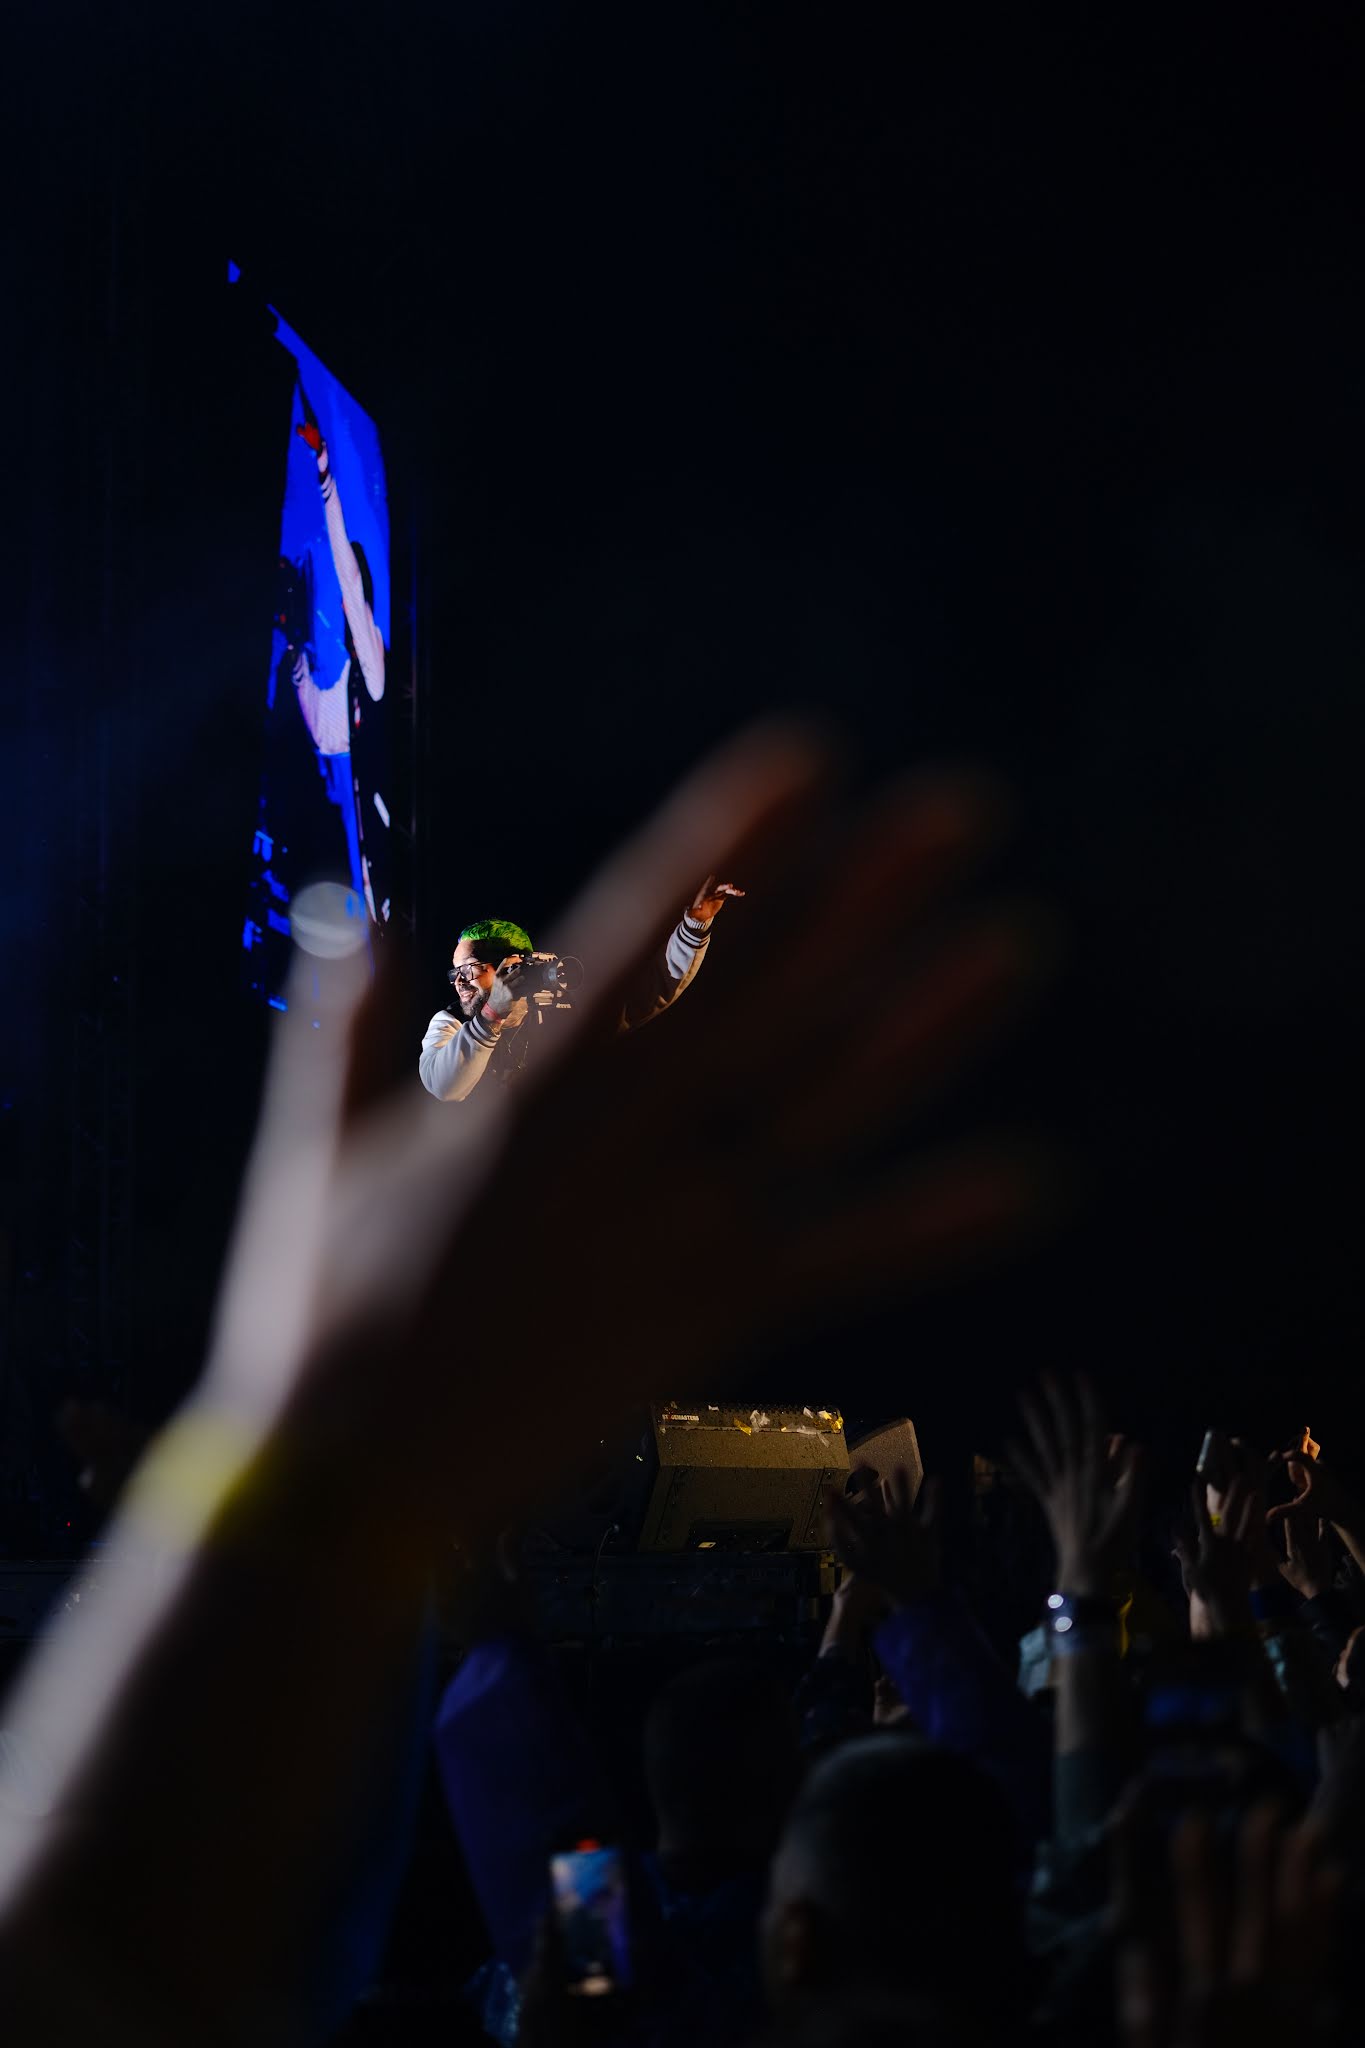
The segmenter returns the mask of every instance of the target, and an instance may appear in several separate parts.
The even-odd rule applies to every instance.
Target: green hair
[[[499,919],[485,919],[466,926],[459,934],[460,943],[468,942],[476,948],[477,955],[486,965],[499,966],[504,958],[516,954],[530,954],[535,950],[527,932],[520,925]]]

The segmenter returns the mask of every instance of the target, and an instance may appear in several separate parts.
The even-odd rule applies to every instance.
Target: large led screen
[[[386,699],[391,597],[388,513],[383,458],[376,424],[286,322],[276,316],[276,339],[293,359],[296,371],[289,419],[279,422],[285,470],[275,602],[265,683],[266,748],[253,841],[250,899],[242,936],[251,988],[279,1008],[289,949],[289,903],[300,886],[322,879],[342,881],[364,902],[371,924],[382,929],[391,913]]]

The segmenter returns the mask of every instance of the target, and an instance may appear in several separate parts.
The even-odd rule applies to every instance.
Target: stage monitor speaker
[[[828,1486],[845,1487],[850,1467],[841,1417],[836,1411],[788,1408],[748,1409],[738,1405],[700,1405],[687,1409],[672,1404],[652,1407],[649,1417],[659,1466],[643,1521],[639,1548],[657,1551],[755,1551],[820,1550],[824,1545],[822,1499]]]
[[[904,1466],[909,1474],[913,1498],[918,1496],[923,1477],[923,1467],[914,1424],[909,1418],[903,1417],[867,1430],[847,1439],[851,1466],[869,1465],[881,1479],[886,1477],[898,1466]]]

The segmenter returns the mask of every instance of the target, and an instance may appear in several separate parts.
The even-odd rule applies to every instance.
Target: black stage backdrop
[[[30,26],[24,215],[47,407],[80,417],[111,358],[101,296],[117,276],[125,368],[109,399],[146,466],[124,548],[136,557],[141,680],[128,705],[146,752],[131,830],[140,877],[134,1232],[140,1277],[122,1395],[149,1414],[168,1404],[195,1362],[259,1071],[261,1026],[231,999],[238,806],[253,787],[252,720],[222,680],[216,801],[203,808],[202,727],[162,716],[185,643],[225,619],[256,691],[255,594],[269,577],[276,507],[250,458],[251,405],[220,282],[227,254],[313,343],[386,432],[397,539],[413,565],[419,707],[414,1048],[460,922],[490,912],[542,927],[594,861],[715,738],[769,707],[833,708],[871,764],[979,759],[1011,785],[1018,817],[1000,877],[1059,906],[1067,952],[1048,1006],[954,1113],[1054,1131],[1080,1189],[1073,1220],[1042,1253],[894,1318],[869,1316],[753,1372],[757,1391],[917,1414],[934,1443],[999,1437],[1011,1388],[1045,1361],[1089,1364],[1124,1421],[1190,1438],[1208,1416],[1280,1433],[1307,1419],[1328,1443],[1360,1421],[1356,1069],[1362,987],[1355,789],[1365,740],[1361,373],[1358,356],[1360,18],[1325,6],[1277,22],[1233,8],[1115,17],[1078,8],[603,4],[273,10],[252,0],[210,20],[134,8]],[[68,940],[83,856],[27,870],[48,919],[29,920],[8,1204],[69,1140],[61,1048],[77,966]],[[9,1276],[9,1368],[36,1414],[71,1367],[54,1332],[60,1288],[30,1279],[31,1220]],[[65,784],[29,725],[24,816],[59,813]],[[165,878],[152,833],[181,845],[179,918],[145,914]],[[81,449],[30,430],[30,463],[78,478]],[[192,544],[183,537],[185,477],[218,493]],[[34,620],[27,660],[78,661]],[[117,236],[100,237],[111,164],[123,182]],[[54,559],[50,523],[26,536],[33,573]],[[743,945],[743,907],[727,912],[716,945]]]

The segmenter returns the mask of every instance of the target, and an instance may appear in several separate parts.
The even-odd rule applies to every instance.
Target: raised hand
[[[1334,1570],[1334,1552],[1327,1526],[1310,1507],[1279,1516],[1278,1523],[1283,1532],[1285,1549],[1283,1558],[1277,1558],[1278,1570],[1285,1581],[1305,1599],[1315,1599],[1326,1593],[1332,1585]]]
[[[949,914],[951,895],[992,837],[993,807],[976,786],[954,779],[896,789],[873,807],[835,809],[822,748],[780,729],[745,737],[700,771],[591,885],[565,919],[553,950],[594,960],[594,998],[575,1008],[519,1091],[478,1090],[458,1117],[433,1116],[392,1056],[406,1018],[391,947],[373,979],[362,924],[295,909],[303,954],[275,1051],[205,1378],[135,1477],[106,1549],[98,1604],[76,1608],[48,1636],[6,1702],[10,1735],[47,1762],[41,1821],[0,1810],[0,1926],[44,2023],[63,1986],[99,2007],[105,1979],[159,1927],[159,1971],[117,1983],[129,2040],[256,2039],[297,1994],[298,1930],[312,1927],[348,1850],[377,1728],[395,1714],[433,1552],[451,1530],[477,1541],[529,1507],[597,1437],[612,1409],[781,1333],[938,1279],[1031,1218],[1038,1196],[1033,1162],[978,1145],[871,1168],[931,1075],[937,1083],[1018,991],[1035,959],[1032,929],[1015,914]],[[653,955],[662,918],[714,858],[755,878],[744,947],[727,949],[687,1031],[614,1035],[623,993]],[[885,959],[878,1029],[856,1047],[857,1075],[824,1057],[825,1011],[807,999],[808,952],[832,944]],[[931,1581],[931,1530],[905,1537],[899,1502],[855,1533],[903,1592]],[[667,1313],[686,1272],[708,1274],[699,1314]],[[461,1445],[496,1442],[515,1416],[517,1457],[461,1459]],[[271,1857],[260,1859],[261,1813],[270,1813]]]
[[[692,899],[687,915],[700,922],[708,922],[718,915],[728,900],[744,898],[746,891],[728,882],[719,882],[714,874],[709,874]]]
[[[1234,1870],[1218,1852],[1213,1825],[1204,1815],[1187,1818],[1176,1830],[1157,1882],[1137,1838],[1143,1822],[1139,1802],[1133,1802],[1116,1831],[1115,1909],[1118,1926],[1118,2037],[1121,2048],[1280,2048],[1287,2040],[1306,2047],[1337,2038],[1322,2007],[1322,1989],[1338,1922],[1341,1875],[1327,1858],[1323,1831],[1311,1821],[1288,1829],[1274,1804],[1254,1808],[1240,1828]],[[1160,1925],[1169,1895],[1174,1931]]]
[[[1012,1443],[1009,1456],[1016,1473],[1041,1506],[1055,1546],[1058,1588],[1087,1598],[1106,1598],[1112,1591],[1116,1575],[1131,1563],[1140,1499],[1141,1448],[1105,1432],[1092,1383],[1080,1374],[1070,1386],[1050,1375],[1043,1378],[1041,1397],[1022,1396],[1019,1403],[1029,1437],[1029,1448]]]
[[[367,995],[354,964],[335,962],[332,1036],[282,1031],[281,1062],[302,1064],[335,1170],[318,1195],[315,1300],[331,1303],[292,1361],[271,1367],[310,1409],[369,1372],[335,1336],[351,1321],[385,1329],[385,1406],[412,1417],[415,1456],[431,1458],[432,1500],[447,1498],[446,1429],[473,1427],[472,1400],[494,1421],[500,1390],[458,1383],[449,1370],[448,1330],[460,1326],[475,1354],[503,1344],[502,1297],[482,1280],[504,1263],[508,1208],[517,1214],[519,1293],[526,1314],[566,1328],[553,1370],[527,1367],[519,1395],[518,1493],[528,1499],[596,1429],[602,1409],[643,1390],[636,1346],[602,1342],[602,1317],[618,1330],[651,1329],[649,1371],[656,1383],[868,1297],[899,1295],[1027,1218],[1036,1192],[1031,1161],[969,1148],[871,1176],[865,1148],[884,1145],[927,1066],[940,1076],[981,1008],[1009,1001],[1031,964],[1028,930],[997,913],[943,924],[944,898],[976,857],[993,815],[974,788],[955,781],[896,791],[858,817],[830,818],[822,759],[804,739],[776,732],[740,741],[694,779],[571,910],[552,950],[594,960],[593,1000],[575,1007],[520,1091],[479,1091],[459,1119],[429,1119],[404,1091],[390,1099],[368,1069],[384,991]],[[612,1034],[623,988],[653,951],[660,908],[717,845],[764,879],[746,917],[747,945],[727,952],[687,1033]],[[797,944],[836,926],[853,949],[878,932],[892,964],[883,994],[888,1019],[916,1017],[916,1033],[885,1038],[854,1104],[843,1077],[816,1056],[824,1024],[818,1006],[785,997],[807,972]],[[274,1239],[255,1266],[240,1265],[230,1278],[216,1372],[264,1371],[259,1344],[237,1341],[235,1303],[298,1282],[298,1250]],[[711,1272],[701,1321],[659,1316],[679,1269]],[[296,1118],[282,1106],[268,1117],[261,1150],[272,1152]],[[913,938],[929,915],[941,936],[928,956]],[[779,1045],[764,1024],[777,1009],[786,1020]],[[832,843],[847,849],[835,872],[821,854]],[[340,1122],[333,1102],[367,1106]],[[482,1517],[468,1486],[461,1513]],[[527,1176],[528,1147],[546,1170]]]
[[[1270,1509],[1268,1519],[1272,1522],[1310,1512],[1323,1521],[1358,1532],[1365,1526],[1365,1511],[1356,1497],[1332,1469],[1305,1455],[1290,1453],[1283,1458],[1284,1466],[1294,1488],[1294,1498]]]
[[[894,1605],[902,1605],[938,1590],[941,1584],[941,1491],[936,1480],[926,1478],[915,1501],[906,1469],[898,1466],[883,1482],[869,1466],[855,1468],[856,1494],[831,1494],[825,1504],[832,1545],[861,1588],[876,1589]]]
[[[308,446],[315,456],[320,480],[327,476],[329,468],[329,460],[327,444],[316,422],[311,419],[305,423],[298,425],[295,430],[297,435]]]
[[[834,1593],[821,1644],[821,1653],[837,1651],[856,1655],[861,1651],[872,1631],[888,1612],[889,1603],[885,1591],[846,1568]]]
[[[1265,1505],[1276,1474],[1277,1459],[1267,1456],[1240,1437],[1233,1437],[1231,1442],[1240,1460],[1240,1470],[1245,1487],[1255,1498],[1257,1511],[1247,1518],[1242,1539],[1250,1556],[1253,1589],[1276,1585],[1281,1574],[1281,1559],[1271,1540],[1273,1524]],[[1205,1492],[1211,1515],[1219,1515],[1226,1508],[1226,1498],[1213,1487]]]
[[[1235,1475],[1222,1495],[1220,1509],[1210,1509],[1208,1487],[1202,1479],[1195,1480],[1190,1491],[1192,1530],[1177,1535],[1175,1548],[1190,1606],[1191,1634],[1200,1638],[1227,1634],[1251,1628],[1253,1619],[1250,1597],[1264,1540],[1265,1513],[1262,1496],[1240,1475]]]

